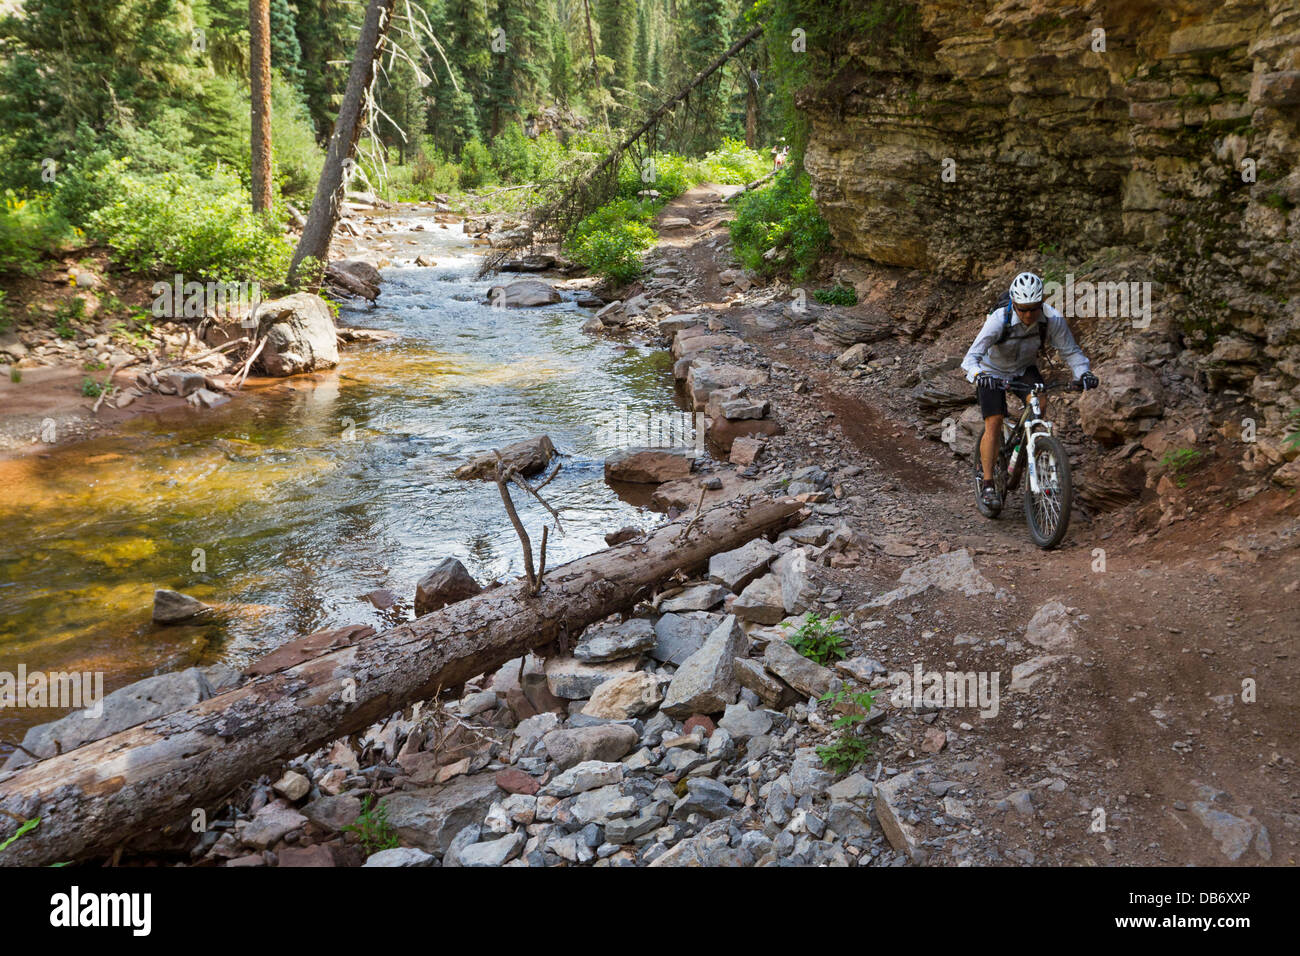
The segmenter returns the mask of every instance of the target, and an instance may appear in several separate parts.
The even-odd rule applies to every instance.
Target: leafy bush
[[[812,612],[798,628],[788,642],[796,650],[804,656],[820,664],[826,665],[837,659],[843,659],[846,655],[843,636],[834,630],[834,625],[841,619],[838,613],[824,619]],[[783,627],[789,626],[786,622]]]
[[[814,291],[814,297],[817,301],[827,304],[846,306],[852,306],[858,302],[856,290],[851,286],[837,285],[829,289],[819,290]]]
[[[394,848],[398,846],[397,834],[388,820],[386,806],[380,805],[376,808],[372,808],[373,794],[369,794],[363,799],[362,810],[354,824],[344,826],[343,830],[357,833],[367,854],[372,854],[381,850]]]
[[[465,189],[472,189],[495,181],[491,156],[488,150],[481,141],[476,138],[465,144],[461,156],[460,186]]]
[[[530,139],[517,124],[511,123],[494,138],[489,151],[493,168],[503,182],[514,183],[538,182],[554,178],[564,158],[565,150],[551,132],[540,133],[535,139]]]
[[[82,395],[88,397],[97,397],[104,391],[104,386],[101,385],[92,378],[88,376],[83,379],[81,390]]]
[[[1192,469],[1202,456],[1201,451],[1191,448],[1181,448],[1168,451],[1163,455],[1159,463],[1163,467],[1172,475],[1175,483],[1181,488],[1186,486],[1189,477],[1186,473]]]
[[[592,271],[620,283],[630,282],[641,273],[640,252],[654,244],[658,236],[648,224],[655,211],[655,204],[631,199],[622,199],[601,207],[578,223],[571,232],[566,248],[572,258]]]
[[[770,185],[743,195],[736,202],[737,216],[729,225],[734,248],[745,266],[761,274],[770,274],[789,268],[794,280],[801,281],[810,277],[823,254],[829,249],[831,238],[829,229],[821,217],[811,196],[810,180],[806,173],[787,168],[777,173]],[[764,258],[764,254],[775,247],[777,254],[772,260]]]
[[[725,185],[745,185],[763,176],[770,169],[770,160],[761,153],[746,146],[742,141],[725,136],[722,145],[705,156],[699,163],[702,175],[699,181],[707,181]]]
[[[816,752],[823,764],[834,773],[846,773],[869,758],[872,752],[868,743],[853,735],[844,735],[831,744],[817,747]]]
[[[41,258],[60,247],[69,234],[68,223],[46,198],[21,199],[10,189],[3,194],[3,203],[0,207],[0,273],[19,272],[30,275],[38,271]]]
[[[291,250],[278,231],[268,231],[267,221],[252,212],[250,197],[233,172],[221,166],[204,176],[188,171],[154,175],[133,173],[127,160],[113,160],[105,166],[94,180],[104,203],[87,217],[87,230],[93,238],[113,248],[115,259],[133,270],[153,274],[173,271],[213,280],[282,282],[289,263]]]

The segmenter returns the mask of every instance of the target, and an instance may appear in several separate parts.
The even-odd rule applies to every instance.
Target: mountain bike
[[[988,518],[997,518],[1010,493],[1016,491],[1027,471],[1028,479],[1023,494],[1024,510],[1031,538],[1042,549],[1051,549],[1062,541],[1068,528],[1072,498],[1071,467],[1064,446],[1053,434],[1053,424],[1043,419],[1038,395],[1058,389],[1083,390],[1078,381],[1031,385],[1003,382],[1002,387],[1020,396],[1025,404],[1019,419],[1014,426],[1004,417],[1000,444],[995,462],[994,485],[999,501],[998,507],[987,507],[981,499],[980,486],[983,474],[979,451],[985,433],[982,427],[975,445],[975,494],[978,510]]]

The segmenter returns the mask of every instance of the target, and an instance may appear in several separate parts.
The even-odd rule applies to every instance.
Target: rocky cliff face
[[[919,35],[883,54],[879,36],[851,42],[837,76],[801,96],[813,122],[806,161],[819,205],[840,247],[852,256],[960,282],[1004,281],[1018,268],[1039,268],[1048,278],[1153,283],[1150,326],[1078,300],[1077,322],[1103,358],[1123,352],[1130,361],[1181,356],[1205,388],[1238,387],[1253,400],[1273,434],[1300,400],[1300,131],[1300,3],[1295,0],[1092,0],[1070,5],[1032,0],[925,0],[917,4]]]

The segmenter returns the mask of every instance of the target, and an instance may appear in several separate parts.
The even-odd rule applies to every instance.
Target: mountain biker
[[[1040,384],[1044,382],[1036,364],[1037,354],[1048,338],[1070,366],[1082,389],[1096,388],[1097,380],[1090,370],[1090,362],[1077,344],[1062,314],[1054,307],[1043,302],[1043,281],[1032,272],[1021,272],[1011,283],[1007,302],[991,311],[962,362],[968,380],[977,385],[977,400],[986,426],[979,453],[982,470],[979,492],[982,502],[989,508],[1002,505],[994,484],[994,471],[1003,420],[1007,413],[1005,383]]]

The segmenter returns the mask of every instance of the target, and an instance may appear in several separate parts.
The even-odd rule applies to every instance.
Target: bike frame
[[[1030,491],[1035,494],[1042,493],[1036,466],[1036,446],[1041,437],[1053,435],[1054,423],[1043,418],[1038,395],[1052,386],[1041,385],[1035,387],[1024,396],[1025,406],[1018,421],[1008,436],[1004,436],[1004,452],[1009,454],[1007,442],[1013,442],[1023,432],[1023,438],[1014,460],[1007,460],[1007,491],[1012,491],[1019,485],[1023,460],[1027,457]]]

